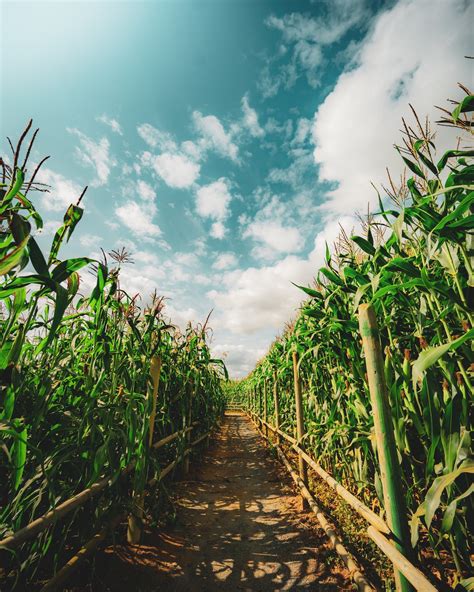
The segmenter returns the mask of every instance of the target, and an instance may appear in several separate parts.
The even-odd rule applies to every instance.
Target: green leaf
[[[454,110],[452,113],[453,120],[456,122],[459,118],[460,114],[463,113],[474,111],[474,95],[467,95],[463,100]]]
[[[447,150],[437,164],[437,169],[441,172],[444,167],[446,166],[448,159],[456,157],[465,157],[474,156],[474,150]]]
[[[4,198],[3,202],[8,202],[15,197],[20,190],[24,181],[24,175],[23,171],[19,168],[17,168],[14,178]]]
[[[463,473],[474,474],[474,460],[470,459],[467,459],[455,470],[447,474],[436,478],[433,482],[427,493],[424,501],[425,513],[425,521],[428,529],[430,528],[433,517],[441,502],[441,497],[445,489],[450,485]]]
[[[321,268],[320,271],[324,276],[332,282],[339,286],[344,286],[344,282],[341,279],[336,273],[331,270],[327,268]]]
[[[403,236],[404,216],[404,210],[402,210],[392,226],[393,231],[398,240],[398,243],[401,244]]]
[[[75,258],[66,260],[62,262],[54,268],[51,274],[52,279],[57,282],[60,283],[64,281],[74,272],[93,262],[95,260],[85,257]]]
[[[291,282],[294,286],[298,288],[308,295],[314,298],[321,299],[322,299],[322,297],[321,293],[313,289],[295,284],[294,282]]]
[[[357,236],[353,236],[352,235],[351,240],[357,244],[362,250],[370,255],[374,255],[376,251],[372,243],[362,237]]]
[[[403,156],[402,157],[403,160],[410,170],[418,176],[426,180],[426,178],[424,174],[418,165],[414,162]]]
[[[29,245],[29,249],[30,257],[31,261],[36,272],[41,275],[49,276],[48,266],[44,257],[35,239],[31,237]]]
[[[413,387],[416,391],[416,385],[423,376],[427,369],[437,362],[439,359],[449,351],[454,351],[465,342],[474,338],[474,329],[471,329],[459,338],[447,343],[434,347],[429,347],[421,352],[417,360],[413,363],[412,374]]]
[[[13,461],[13,487],[14,491],[17,491],[21,483],[26,461],[28,431],[25,426],[18,435],[13,445],[12,459]]]
[[[16,248],[6,255],[0,260],[0,276],[5,275],[17,266],[19,265],[22,259],[30,237],[28,234],[23,240]]]
[[[56,296],[54,314],[50,329],[48,335],[40,343],[35,350],[35,355],[37,355],[47,346],[51,343],[57,331],[69,302],[68,291],[60,285],[56,285]]]

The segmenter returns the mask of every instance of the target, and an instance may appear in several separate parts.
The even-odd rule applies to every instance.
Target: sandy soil
[[[117,592],[184,591],[188,592],[221,590],[232,591],[317,590],[337,591],[353,590],[349,575],[329,546],[313,515],[301,512],[300,500],[291,488],[289,479],[248,420],[240,415],[229,413],[208,452],[185,479],[172,485],[178,521],[163,530],[149,529],[145,532],[142,544],[136,546],[118,545],[105,548],[96,558],[94,584],[82,589]]]

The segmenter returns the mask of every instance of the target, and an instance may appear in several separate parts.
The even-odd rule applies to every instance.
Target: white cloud
[[[348,232],[358,225],[358,221],[349,215],[338,219],[328,221],[323,229],[315,238],[313,249],[306,259],[291,254],[272,265],[235,270],[224,273],[221,277],[222,288],[209,291],[207,295],[214,303],[218,317],[215,323],[220,329],[225,329],[235,334],[252,334],[264,330],[280,330],[289,319],[295,315],[298,305],[306,296],[290,282],[306,285],[312,280],[324,260],[325,248],[325,241],[331,244],[339,234],[340,224]]]
[[[232,142],[231,134],[227,133],[219,119],[213,115],[204,116],[198,111],[193,111],[193,119],[196,130],[203,136],[208,148],[214,149],[218,154],[234,161],[238,161],[238,146]]]
[[[79,239],[80,244],[85,247],[96,247],[103,240],[101,236],[90,234],[83,234]]]
[[[262,259],[273,259],[283,253],[287,254],[300,251],[304,245],[304,241],[300,231],[293,223],[293,209],[289,202],[284,202],[277,196],[272,196],[270,192],[263,191],[259,188],[254,194],[257,200],[264,204],[253,219],[243,215],[240,221],[243,227],[242,238],[250,238],[257,242],[257,246],[252,252],[255,257]]]
[[[50,189],[48,193],[41,193],[41,204],[44,209],[52,211],[61,211],[68,207],[71,203],[76,203],[82,192],[82,188],[77,183],[50,169],[42,167],[37,175],[36,181],[49,185]]]
[[[230,253],[221,253],[216,259],[212,266],[215,270],[223,270],[231,268],[236,266],[238,262],[237,258],[234,254],[229,252]]]
[[[116,166],[116,161],[109,152],[110,147],[110,143],[107,138],[103,137],[97,143],[79,130],[68,128],[67,131],[75,135],[79,138],[80,146],[76,146],[76,153],[82,163],[95,169],[96,178],[92,180],[90,184],[94,187],[104,186],[107,183],[112,167]]]
[[[243,124],[249,131],[252,137],[262,137],[265,132],[259,124],[257,112],[252,108],[251,108],[249,104],[248,93],[242,99],[241,103],[243,112]]]
[[[153,238],[161,235],[161,229],[151,221],[157,209],[151,204],[140,204],[131,200],[116,208],[115,212],[120,221],[135,234],[137,238]]]
[[[193,160],[198,161],[203,157],[203,153],[204,147],[202,142],[198,143],[188,140],[181,143],[181,150]]]
[[[61,220],[49,220],[43,224],[42,228],[37,230],[33,230],[32,232],[34,236],[38,235],[39,236],[54,236],[59,228],[63,223]]]
[[[149,184],[142,180],[137,181],[137,190],[139,195],[143,200],[148,201],[152,201],[156,198],[156,194],[153,188]]]
[[[177,150],[177,145],[171,134],[159,130],[147,122],[136,127],[139,135],[150,147],[155,148],[157,147],[160,151],[173,152]]]
[[[228,342],[216,343],[212,348],[213,356],[218,359],[223,359],[229,372],[232,377],[242,377],[248,374],[255,366],[255,362],[264,356],[267,351],[267,347],[256,347],[254,343],[250,344],[234,343],[230,340]],[[212,316],[211,318],[211,326],[212,324]]]
[[[263,71],[259,85],[260,90],[265,98],[276,95],[280,87],[291,88],[295,83],[301,71],[305,73],[308,82],[314,89],[320,84],[318,73],[325,62],[324,52],[323,48],[331,45],[341,40],[350,29],[356,26],[367,26],[370,20],[365,0],[323,0],[318,5],[320,16],[316,17],[301,13],[292,13],[279,17],[272,15],[266,19],[265,23],[268,27],[278,30],[282,33],[284,42],[293,46],[291,61],[279,66],[276,74],[271,75],[269,66],[287,52],[279,52],[279,56],[269,60]]]
[[[473,5],[459,0],[400,0],[393,8],[381,14],[359,49],[358,65],[340,76],[335,87],[317,111],[313,127],[314,157],[320,168],[320,179],[338,183],[337,188],[330,192],[325,207],[331,211],[344,212],[365,209],[367,202],[375,203],[376,195],[369,182],[379,184],[387,179],[384,172],[387,165],[394,173],[401,170],[401,160],[392,146],[400,137],[401,116],[409,116],[408,102],[412,104],[422,118],[427,114],[433,122],[439,115],[432,104],[444,104],[446,98],[456,95],[456,83],[472,81],[472,65],[462,56],[469,55],[472,39]],[[444,137],[452,137],[452,131],[437,129],[437,150],[447,147]],[[457,22],[457,27],[446,27],[447,22]]]
[[[227,231],[226,227],[225,226],[222,222],[218,221],[213,223],[210,230],[210,236],[216,239],[223,239]]]
[[[312,126],[312,121],[309,119],[303,117],[298,120],[296,130],[294,136],[291,143],[296,146],[304,144],[310,135]]]
[[[226,178],[220,178],[220,179],[208,185],[203,186],[198,189],[196,193],[196,209],[199,215],[204,218],[209,218],[218,221],[223,221],[228,215],[230,202],[232,198]]]
[[[96,118],[98,119],[96,120],[108,126],[115,133],[120,134],[118,135],[123,135],[123,133],[120,124],[116,119],[108,117],[106,114],[104,114]]]
[[[118,223],[115,222],[110,220],[106,220],[105,223],[111,230],[116,230],[120,227]]]
[[[198,179],[200,171],[200,165],[194,162],[186,156],[181,154],[165,153],[157,155],[153,155],[146,151],[142,156],[142,164],[151,166],[154,170],[164,181],[169,187],[178,188],[189,188]]]
[[[256,220],[249,224],[243,234],[243,238],[251,238],[269,247],[271,251],[259,251],[264,257],[271,256],[276,252],[279,253],[290,253],[300,251],[304,244],[300,233],[297,228],[289,226],[284,226],[281,222],[272,220],[264,220],[260,221]]]

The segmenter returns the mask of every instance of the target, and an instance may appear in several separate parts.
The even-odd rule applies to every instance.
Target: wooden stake
[[[150,373],[152,377],[153,383],[153,403],[152,410],[149,423],[149,447],[151,447],[153,443],[154,423],[156,415],[157,399],[160,377],[161,373],[162,361],[161,356],[156,356],[151,359]]]
[[[190,382],[187,387],[188,393],[188,407],[186,421],[186,427],[191,426],[192,418],[192,406],[193,390],[194,390],[192,382]],[[183,471],[186,476],[189,472],[190,463],[189,460],[189,456],[186,456],[183,463]],[[191,432],[186,433],[186,448],[189,448],[191,440]]]
[[[280,428],[280,415],[279,402],[278,391],[277,372],[278,371],[274,370],[273,377],[273,385],[274,407],[274,420],[276,431],[277,429],[276,435],[276,439],[277,445],[280,445],[280,435],[277,433]]]
[[[138,544],[141,538],[143,526],[144,506],[144,490],[142,486],[141,489],[133,492],[132,497],[132,511],[128,518],[127,538],[128,544]],[[152,401],[152,409],[149,420],[148,448],[151,448],[153,443],[154,424],[156,415],[157,397],[162,363],[161,356],[156,356],[151,359],[150,366],[150,373],[153,382]],[[146,476],[143,482],[146,483]],[[147,471],[146,466],[145,469],[140,469]]]
[[[264,379],[263,386],[263,417],[265,424],[268,422],[267,411],[267,381],[268,380]],[[265,434],[268,440],[268,429],[265,425]]]
[[[302,446],[302,441],[305,434],[303,406],[301,388],[301,382],[299,377],[298,360],[298,353],[294,350],[292,354],[293,358],[294,388],[296,412],[297,440],[298,444]],[[306,487],[308,484],[307,464],[299,452],[298,455],[299,475]],[[308,509],[308,504],[306,499],[302,497],[302,509]]]
[[[411,550],[410,538],[407,519],[407,511],[402,489],[402,479],[393,429],[391,410],[384,375],[384,365],[376,317],[373,307],[369,304],[361,304],[359,308],[359,324],[366,361],[367,374],[374,421],[377,453],[385,507],[388,524],[396,538],[395,544],[397,548],[404,556],[409,557]],[[399,592],[409,592],[413,589],[409,582],[399,571],[395,570],[396,587]]]

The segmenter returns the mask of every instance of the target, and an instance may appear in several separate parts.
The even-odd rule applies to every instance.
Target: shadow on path
[[[174,525],[163,530],[147,530],[140,545],[135,546],[117,545],[106,549],[98,555],[93,590],[147,592],[162,590],[171,591],[202,591],[225,590],[231,591],[312,590],[342,591],[353,589],[348,573],[329,546],[313,515],[299,512],[299,499],[289,487],[289,480],[247,418],[241,415],[229,414],[225,418],[221,429],[209,451],[187,479],[174,484],[174,496],[178,518]]]

